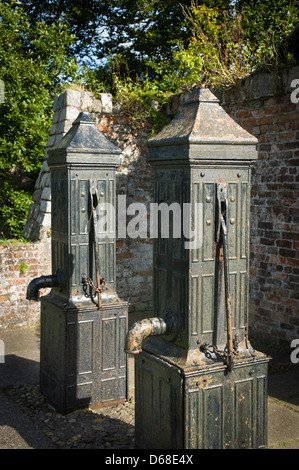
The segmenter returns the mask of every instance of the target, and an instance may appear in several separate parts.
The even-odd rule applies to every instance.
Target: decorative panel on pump
[[[217,344],[225,342],[225,337],[218,332],[216,326],[222,320],[221,328],[223,332],[225,314],[218,295],[220,289],[219,285],[221,281],[219,272],[220,268],[219,264],[216,241],[217,209],[217,183],[224,181],[227,185],[227,193],[228,205],[226,217],[228,234],[229,274],[233,333],[239,335],[239,339],[243,338],[248,324],[248,289],[249,243],[249,188],[250,184],[249,177],[249,171],[245,168],[241,169],[222,167],[217,168],[202,167],[192,170],[193,203],[202,203],[202,219],[203,235],[201,247],[192,251],[191,284],[191,334],[202,341],[206,341],[210,344]]]

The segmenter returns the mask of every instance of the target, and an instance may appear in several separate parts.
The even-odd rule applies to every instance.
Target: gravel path
[[[5,388],[4,392],[20,409],[32,422],[35,428],[39,430],[43,435],[49,438],[51,442],[56,448],[63,449],[134,449],[134,403],[132,399],[121,405],[108,408],[103,408],[99,410],[84,409],[73,412],[65,416],[57,412],[47,401],[45,397],[41,394],[37,385],[13,385]]]

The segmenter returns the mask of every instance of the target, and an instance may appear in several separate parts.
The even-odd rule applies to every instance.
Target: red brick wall
[[[262,81],[258,75],[239,83],[239,86],[222,98],[228,104],[223,107],[241,126],[258,138],[258,160],[254,166],[252,179],[251,220],[251,271],[250,298],[250,325],[252,333],[270,342],[289,345],[291,339],[299,337],[299,292],[298,285],[299,263],[298,257],[299,243],[298,227],[299,217],[298,199],[299,195],[298,174],[299,152],[299,104],[291,103],[291,83],[295,77],[299,78],[299,66],[280,75],[274,74],[265,74]],[[246,97],[245,101],[239,97]]]
[[[0,327],[8,327],[35,324],[39,322],[40,308],[40,303],[26,300],[26,293],[28,284],[32,279],[41,275],[51,274],[51,267],[49,261],[50,245],[48,243],[9,244],[0,246]],[[45,294],[48,290],[45,289],[40,293]]]

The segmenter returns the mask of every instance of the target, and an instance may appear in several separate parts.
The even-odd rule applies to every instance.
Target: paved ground
[[[133,360],[129,362],[129,378],[131,397],[127,404],[95,413],[89,410],[73,413],[65,417],[56,413],[54,409],[48,406],[39,393],[38,387],[39,379],[39,331],[35,328],[16,328],[12,329],[0,329],[0,340],[4,341],[5,353],[5,362],[0,364],[0,449],[40,449],[73,448],[134,449],[134,393]],[[268,449],[299,449],[299,367],[294,367],[290,360],[291,349],[273,348],[253,342],[254,346],[272,357],[269,378],[268,411]]]

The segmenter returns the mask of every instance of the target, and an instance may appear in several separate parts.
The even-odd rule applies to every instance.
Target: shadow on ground
[[[84,449],[88,448],[99,449],[134,449],[134,403],[131,401],[115,407],[103,408],[99,410],[82,409],[71,413],[65,416],[57,412],[47,400],[39,391],[39,362],[11,354],[5,357],[5,363],[1,367],[1,398],[0,427],[4,430],[1,444],[2,448],[9,446],[8,437],[4,437],[13,429],[19,437],[20,447],[39,448]],[[9,410],[14,407],[13,413]]]
[[[5,342],[5,363],[0,365],[0,449],[32,448],[37,449],[74,449],[134,449],[134,403],[133,399],[122,405],[93,411],[89,409],[80,410],[64,416],[57,412],[39,391],[39,337],[38,330],[20,328],[16,329],[1,331],[0,339]],[[257,340],[250,339],[254,348],[267,354],[272,357],[269,366],[268,409],[268,442],[270,448],[299,449],[299,364],[292,364],[290,357],[292,349],[264,344]],[[131,385],[134,381],[130,375]]]
[[[298,413],[299,411],[299,362],[295,364],[291,360],[291,355],[294,350],[292,347],[273,345],[266,344],[256,339],[252,339],[251,342],[255,349],[261,351],[271,357],[269,365],[268,395],[278,400],[282,400],[298,407]]]

